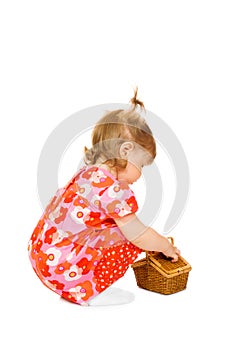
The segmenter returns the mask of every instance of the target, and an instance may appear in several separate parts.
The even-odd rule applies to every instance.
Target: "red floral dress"
[[[137,211],[138,207],[133,192],[125,182],[119,181],[105,169],[94,166],[84,166],[71,180],[65,187],[59,189],[48,205],[34,230],[28,245],[29,256],[34,270],[44,285],[68,300],[81,305],[87,305],[88,301],[103,291],[124,275],[130,265],[134,262],[141,250],[125,238],[116,224],[113,218],[119,218]]]

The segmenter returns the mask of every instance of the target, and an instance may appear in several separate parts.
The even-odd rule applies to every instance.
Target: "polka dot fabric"
[[[102,258],[99,263],[95,270],[94,274],[96,281],[96,289],[100,292],[104,291],[108,287],[110,286],[125,274],[130,264],[132,264],[137,257],[141,250],[129,242],[118,247],[108,248],[104,250]]]
[[[87,305],[89,301],[123,276],[129,267],[137,257],[141,250],[128,241],[117,226],[114,219],[136,212],[138,208],[134,194],[127,184],[116,180],[107,170],[93,166],[85,166],[73,177],[65,187],[59,189],[48,205],[33,232],[28,245],[29,256],[33,269],[44,285],[67,300],[82,305]]]

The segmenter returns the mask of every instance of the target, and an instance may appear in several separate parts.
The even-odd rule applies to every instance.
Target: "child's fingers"
[[[172,250],[173,248],[172,254],[166,255],[167,257],[171,257],[171,261],[174,262],[178,261],[178,257],[179,257],[181,253],[179,249],[176,247],[172,246]]]
[[[176,262],[178,259],[178,255],[176,254],[171,261],[174,262]]]
[[[175,262],[177,261],[179,256],[180,256],[181,253],[179,249],[177,248],[175,248],[175,254],[173,255],[173,259],[170,261]]]

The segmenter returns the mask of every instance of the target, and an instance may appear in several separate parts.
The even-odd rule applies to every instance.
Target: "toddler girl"
[[[172,258],[172,261],[177,261],[180,251],[175,247],[164,237],[151,228],[144,225],[135,214],[138,208],[134,194],[129,185],[135,182],[141,175],[142,168],[152,163],[156,155],[156,145],[151,131],[146,122],[136,110],[137,105],[143,108],[143,103],[137,99],[137,89],[132,101],[132,107],[127,110],[116,110],[106,113],[98,122],[93,130],[91,150],[85,147],[85,165],[73,177],[65,187],[59,189],[46,208],[31,237],[28,248],[31,262],[34,270],[44,285],[64,298],[74,303],[82,305],[100,305],[125,303],[134,299],[131,293],[109,287],[124,275],[128,268],[143,250],[159,251]]]

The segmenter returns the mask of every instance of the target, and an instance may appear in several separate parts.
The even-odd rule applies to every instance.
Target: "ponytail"
[[[145,109],[144,104],[143,102],[138,99],[137,98],[138,88],[137,86],[134,90],[134,94],[133,98],[131,98],[130,102],[133,106],[133,110],[135,110],[137,106],[138,105],[139,105],[141,109]]]

